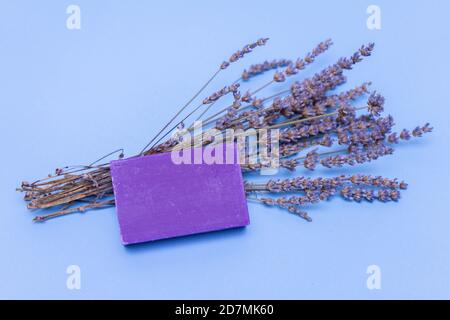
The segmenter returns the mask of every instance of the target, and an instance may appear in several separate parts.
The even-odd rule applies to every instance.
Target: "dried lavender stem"
[[[204,106],[204,103],[202,103],[199,105],[192,111],[181,120],[156,141],[150,149],[151,149],[156,145],[163,139],[180,125],[187,119],[202,107]],[[220,100],[216,100],[209,104],[208,105],[205,109],[195,121],[189,126],[188,130],[191,131],[190,129],[192,128],[192,131],[196,120],[197,121],[214,105]],[[232,85],[239,83],[240,77],[239,79],[233,82]]]
[[[108,184],[102,187],[90,189],[88,186],[84,187],[80,187],[79,186],[80,190],[73,190],[73,192],[68,193],[48,202],[44,203],[40,203],[39,206],[33,205],[33,201],[27,206],[31,209],[42,208],[47,208],[66,203],[74,201],[91,196],[95,195],[99,193],[112,191],[112,184],[109,182]]]
[[[219,68],[211,77],[197,92],[173,117],[171,119],[147,144],[142,150],[139,154],[139,155],[143,155],[146,150],[167,127],[192,103],[193,100],[197,98],[200,94],[215,78],[220,72],[223,68]]]
[[[191,125],[189,128],[193,127],[195,121],[199,121],[203,116],[217,101],[214,101],[214,102],[208,105],[197,118]],[[242,77],[240,77],[231,84],[234,85],[238,83],[242,80]]]
[[[396,189],[407,189],[407,184],[402,181],[400,182],[396,179],[391,179],[380,177],[381,176],[376,177],[357,174],[354,175],[348,176],[343,175],[332,178],[309,178],[299,177],[289,178],[282,180],[272,180],[272,179],[262,183],[256,183],[245,181],[245,188],[246,192],[257,192],[262,191],[282,193],[280,192],[303,191],[304,189],[298,187],[295,182],[298,181],[307,181],[311,182],[321,180],[321,182],[328,182],[332,180],[339,180],[339,185],[335,182],[335,187],[343,185],[345,183],[351,183],[357,185],[372,185],[376,187],[380,187]],[[274,190],[273,185],[283,185],[283,189],[278,190]]]
[[[205,105],[203,103],[198,106],[181,120],[170,129],[155,142],[150,149],[151,150],[159,143],[168,135],[179,126],[184,123],[185,120],[187,119],[199,109],[203,106]],[[208,106],[210,106],[214,105],[217,101],[214,101],[213,103]],[[192,125],[193,127],[193,124]]]
[[[116,205],[114,200],[106,200],[108,201],[96,202],[84,206],[76,207],[78,208],[67,209],[61,210],[55,213],[45,215],[37,216],[32,220],[35,222],[43,222],[47,220],[65,215],[77,212],[83,212],[89,209],[98,208],[106,206]]]
[[[295,119],[301,117],[301,115],[290,119],[288,121],[282,122],[278,124],[266,127],[261,128],[264,129],[275,129],[280,128],[286,126],[297,124],[308,121],[321,119],[322,118],[333,116],[338,114],[338,110],[334,112],[325,114],[306,118],[298,119],[300,120],[293,120]],[[367,109],[367,106],[362,106],[364,107],[360,107],[353,109],[356,111]],[[289,121],[291,120],[292,120],[294,121]]]
[[[270,80],[270,81],[266,83],[252,92],[251,91],[250,96],[254,96],[257,93],[261,91],[269,86],[274,83],[276,82],[274,80]]]

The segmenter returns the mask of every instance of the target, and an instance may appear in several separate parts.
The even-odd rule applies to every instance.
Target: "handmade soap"
[[[190,163],[176,164],[169,153],[138,157],[115,161],[111,161],[111,173],[122,242],[126,245],[161,239],[249,225],[249,219],[247,205],[241,171],[236,155],[232,156],[232,161],[223,161],[223,165],[203,160]],[[235,147],[231,145],[231,150],[236,153]],[[223,150],[230,150],[229,146]]]

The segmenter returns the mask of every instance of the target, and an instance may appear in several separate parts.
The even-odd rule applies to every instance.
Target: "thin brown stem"
[[[141,151],[138,155],[143,155],[146,150],[159,136],[183,111],[192,103],[192,101],[196,99],[200,94],[215,78],[220,72],[223,69],[219,68],[211,77],[196,93],[172,118],[170,120],[147,144]]]
[[[68,209],[64,209],[54,213],[45,215],[37,216],[32,220],[35,222],[43,222],[50,219],[78,212],[84,212],[89,209],[98,208],[102,207],[115,205],[115,200],[106,200],[108,201],[96,202],[90,203],[90,204],[74,208]]]
[[[337,115],[339,111],[335,111],[335,112],[325,114],[296,120],[290,121],[293,119],[297,119],[302,116],[300,114],[299,116],[289,119],[289,121],[285,121],[272,126],[264,127],[264,129],[275,129],[280,128],[286,126],[297,124],[308,121],[321,119],[322,118]],[[363,106],[365,107],[361,107],[355,108],[355,111],[366,109],[367,109],[367,106]]]

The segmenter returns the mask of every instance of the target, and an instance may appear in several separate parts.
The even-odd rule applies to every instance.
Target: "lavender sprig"
[[[256,76],[264,73],[268,71],[280,68],[286,67],[291,64],[292,64],[292,61],[287,59],[278,59],[280,60],[264,61],[263,63],[255,64],[251,65],[248,69],[244,69],[242,73],[241,78],[242,80],[247,81]]]
[[[270,38],[261,38],[256,41],[247,45],[245,45],[242,49],[237,51],[231,55],[227,62],[226,60],[222,63],[220,68],[223,70],[227,68],[230,64],[235,62],[243,58],[246,54],[250,53],[253,49],[259,46],[264,46]]]
[[[273,197],[252,198],[270,206],[277,206],[297,214],[308,221],[312,221],[309,215],[301,208],[305,206],[328,200],[338,194],[346,200],[360,202],[364,200],[370,202],[377,200],[383,202],[398,201],[400,197],[400,190],[407,190],[407,184],[396,179],[391,179],[378,176],[362,175],[356,174],[351,176],[344,175],[331,178],[314,178],[298,177],[290,179],[278,180],[270,180],[265,183],[256,183],[246,182],[245,189],[248,194],[266,192],[278,194],[281,193],[299,193],[302,195],[295,195],[287,197]]]

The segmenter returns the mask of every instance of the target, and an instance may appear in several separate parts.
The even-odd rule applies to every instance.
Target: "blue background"
[[[0,7],[0,135],[1,139],[0,228],[0,298],[287,298],[450,298],[449,174],[449,36],[448,17],[450,6],[448,1],[164,1],[2,1]],[[377,45],[374,55],[350,71],[347,88],[368,80],[387,97],[387,112],[395,116],[398,130],[431,121],[436,131],[423,139],[399,146],[394,156],[355,168],[307,173],[300,169],[297,173],[315,176],[357,172],[403,178],[411,185],[399,203],[349,203],[337,198],[308,210],[314,220],[312,224],[282,211],[250,202],[251,225],[247,228],[169,240],[127,248],[121,245],[114,208],[94,211],[37,224],[30,222],[34,214],[26,209],[21,195],[14,191],[21,181],[39,178],[63,165],[86,163],[122,146],[128,156],[136,153],[162,125],[201,85],[233,51],[262,36],[271,37],[270,42],[221,74],[209,91],[233,81],[245,66],[266,59],[302,56],[320,41],[332,37],[336,45],[296,79],[313,74],[342,55],[350,55],[363,43],[374,41]],[[368,31],[366,8],[372,3],[381,6],[382,30]],[[382,274],[382,290],[368,290],[366,268],[373,264],[380,266]],[[66,8],[71,3],[81,7],[81,30],[68,30]],[[81,268],[81,290],[68,290],[66,268],[73,263]],[[276,84],[265,92],[272,93],[280,89]]]

